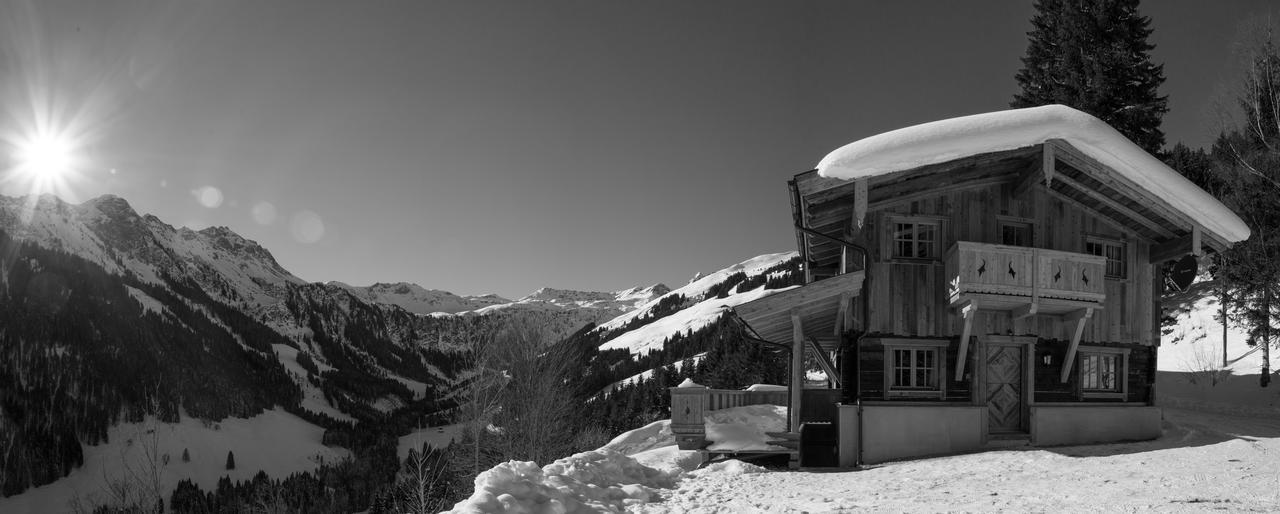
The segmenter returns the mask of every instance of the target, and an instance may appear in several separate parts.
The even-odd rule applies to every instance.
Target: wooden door
[[[992,344],[987,346],[985,399],[989,414],[989,431],[994,432],[1009,432],[1022,430],[1023,420],[1022,418],[1025,394],[1024,390],[1023,347],[1019,345],[1008,345]]]

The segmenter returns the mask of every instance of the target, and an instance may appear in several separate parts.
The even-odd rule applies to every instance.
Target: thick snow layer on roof
[[[817,167],[820,176],[849,180],[880,175],[979,154],[1013,149],[1040,144],[1050,139],[1062,139],[1195,219],[1207,229],[1234,243],[1249,238],[1250,230],[1238,216],[1220,202],[1153,156],[1143,150],[1104,122],[1086,113],[1061,105],[1048,106],[993,112],[937,121],[904,128],[861,139],[835,150],[821,160]]]

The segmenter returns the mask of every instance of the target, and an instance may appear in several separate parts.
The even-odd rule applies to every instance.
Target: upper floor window
[[[998,222],[1001,240],[1001,244],[1005,245],[1025,247],[1029,247],[1033,246],[1033,223],[1026,221],[1011,219],[1000,219]]]
[[[1085,252],[1092,255],[1106,257],[1105,276],[1110,279],[1123,279],[1127,277],[1127,255],[1125,243],[1118,241],[1094,237],[1088,237],[1085,242]]]
[[[900,258],[934,259],[939,257],[938,247],[940,232],[940,223],[936,221],[903,218],[891,221],[893,257]]]

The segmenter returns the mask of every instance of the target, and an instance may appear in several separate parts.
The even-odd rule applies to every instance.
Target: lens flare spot
[[[256,204],[251,210],[251,215],[256,222],[262,225],[270,225],[276,220],[277,214],[275,206],[269,202],[262,201]]]
[[[302,210],[294,214],[290,225],[291,233],[296,241],[306,244],[311,244],[317,242],[323,238],[325,234],[325,228],[322,220],[320,216],[314,212],[309,210]]]
[[[205,186],[192,190],[191,193],[201,205],[207,208],[217,208],[221,206],[224,200],[221,190],[212,186]]]

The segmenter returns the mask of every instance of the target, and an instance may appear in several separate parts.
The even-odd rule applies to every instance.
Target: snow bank
[[[1064,139],[1087,155],[1112,168],[1144,189],[1153,193],[1231,242],[1243,241],[1249,237],[1251,231],[1236,214],[1206,192],[1140,148],[1104,122],[1086,113],[1061,105],[993,112],[932,122],[899,129],[859,140],[835,150],[821,160],[817,167],[821,176],[842,179],[869,177],[952,160],[981,153],[1009,150],[1043,143],[1050,139]]]
[[[510,461],[483,472],[475,480],[475,494],[453,506],[452,513],[515,512],[583,512],[620,511],[626,507],[646,503],[655,497],[654,489],[674,487],[674,481],[669,474],[642,465],[632,458],[610,450],[598,450],[576,454],[540,468],[533,462]]]
[[[786,386],[770,384],[753,384],[744,389],[747,391],[756,392],[765,392],[788,391],[788,387]]]
[[[730,459],[712,464],[702,469],[689,473],[694,476],[699,476],[711,474],[717,474],[723,476],[738,476],[746,474],[764,473],[769,471],[766,468],[734,459]]]
[[[725,451],[778,450],[784,448],[768,443],[776,440],[766,435],[767,432],[781,432],[786,430],[787,407],[772,405],[750,405],[708,412],[704,416],[705,422],[706,438],[710,443],[707,449]]]
[[[660,420],[636,429],[625,432],[616,437],[600,449],[603,450],[610,450],[626,455],[632,455],[655,448],[672,445],[676,443],[674,436],[670,428],[670,420]]]

